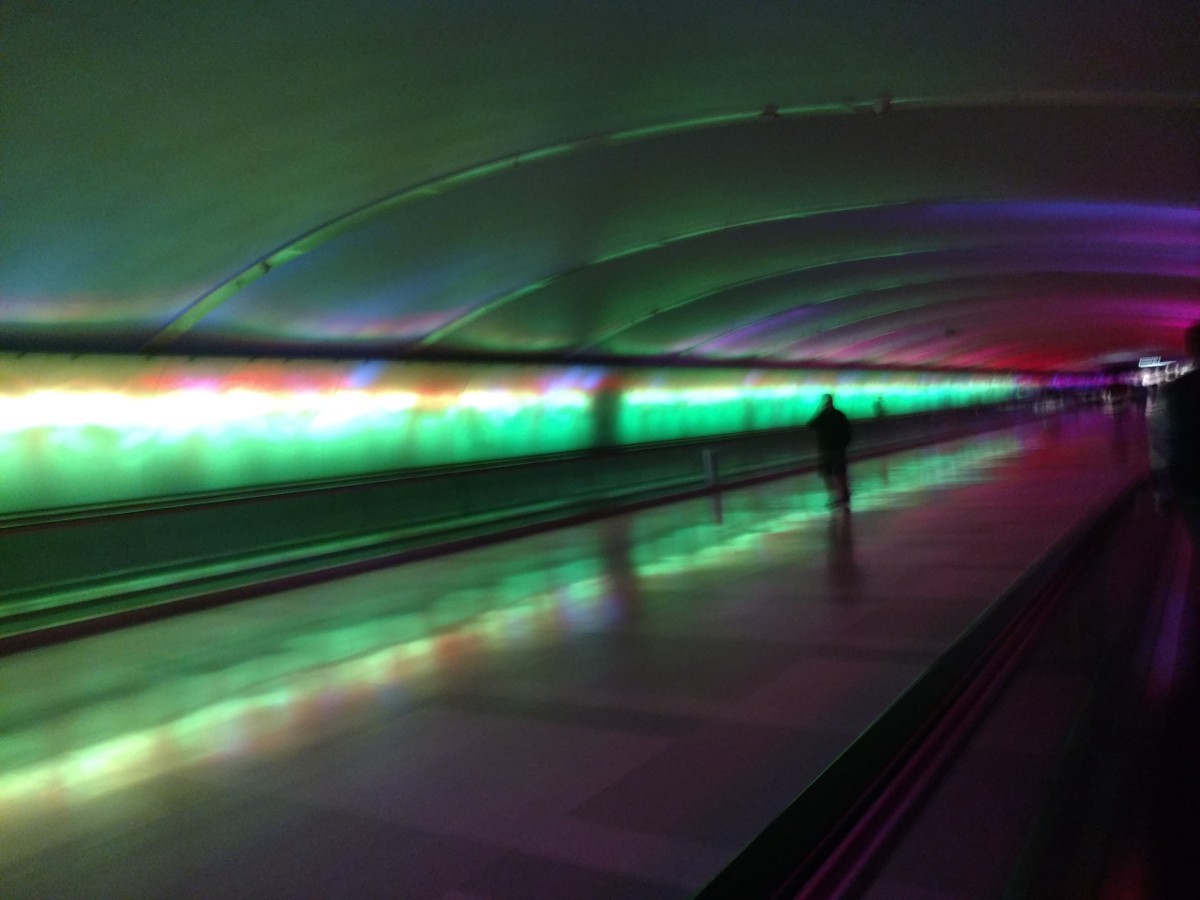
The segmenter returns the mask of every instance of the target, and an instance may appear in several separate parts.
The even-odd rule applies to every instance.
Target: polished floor
[[[1140,429],[1122,417],[1081,414],[853,465],[854,511],[830,513],[818,479],[809,475],[627,515],[0,659],[0,897],[387,897],[465,900],[688,897],[707,882],[961,633],[1025,569],[1145,465]]]

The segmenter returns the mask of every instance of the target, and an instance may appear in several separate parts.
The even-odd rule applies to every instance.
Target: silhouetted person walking
[[[848,418],[836,408],[831,394],[824,394],[821,409],[808,423],[807,427],[815,431],[818,454],[818,470],[825,482],[831,496],[829,507],[849,507],[850,497],[846,454],[851,438],[851,428]]]

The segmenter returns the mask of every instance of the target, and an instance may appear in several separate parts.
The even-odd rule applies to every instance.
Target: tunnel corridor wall
[[[888,414],[907,414],[1006,401],[1017,395],[1022,380],[1010,375],[816,370],[625,368],[412,363],[151,359],[128,357],[9,356],[0,362],[0,515],[189,496],[469,464],[801,426],[812,415],[821,394],[831,391],[851,418],[873,417],[879,402]]]
[[[0,434],[4,503],[0,520],[0,623],[35,619],[57,609],[113,600],[193,595],[390,558],[439,541],[525,523],[544,522],[711,487],[713,481],[766,477],[813,462],[811,439],[799,429],[827,391],[857,420],[856,448],[872,453],[1017,421],[1031,413],[1018,398],[1034,385],[1014,376],[911,372],[565,367],[358,362],[354,363],[36,357],[2,360]]]

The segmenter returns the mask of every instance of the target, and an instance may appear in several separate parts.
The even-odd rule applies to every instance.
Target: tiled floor
[[[1137,440],[1107,417],[1088,415],[859,463],[853,468],[855,511],[831,515],[814,475],[657,509],[0,659],[0,895],[4,897],[201,897],[603,898],[685,898],[706,883],[923,670],[1021,572],[1142,465]]]

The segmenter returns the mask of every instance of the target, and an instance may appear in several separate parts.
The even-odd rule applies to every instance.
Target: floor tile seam
[[[439,725],[462,726],[471,731],[489,733],[496,742],[493,746],[500,752],[511,752],[510,744],[528,741],[530,728],[543,733],[531,736],[552,740],[574,739],[575,745],[592,747],[598,740],[608,737],[621,745],[610,749],[610,753],[620,752],[630,757],[626,765],[636,766],[662,752],[676,737],[670,733],[649,733],[644,730],[635,731],[573,722],[565,723],[543,718],[509,716],[474,710],[465,712],[451,707],[440,707],[435,701],[422,710],[438,718],[430,727],[435,729]],[[365,755],[372,761],[378,757],[378,745],[394,738],[389,725],[376,727],[375,734],[353,736],[360,743],[344,748],[329,745],[337,742],[335,738],[318,745],[301,745],[297,748],[303,756],[298,774],[307,782],[322,775],[328,755],[341,751]],[[419,770],[437,757],[428,745],[422,744],[409,759],[410,764]],[[447,740],[447,735],[431,737],[431,742]]]
[[[771,641],[766,638],[742,636],[721,637],[717,636],[709,636],[697,637],[687,633],[674,634],[657,639],[678,645],[684,649],[697,644],[721,645],[718,649],[728,650],[735,648],[741,650],[750,651],[771,645]],[[635,630],[619,633],[620,643],[612,646],[636,647],[643,635]],[[587,634],[600,641],[611,636],[610,632],[600,631]]]
[[[490,718],[503,719],[516,723],[537,723],[555,727],[567,727],[599,732],[607,735],[634,738],[648,738],[671,739],[682,733],[702,726],[709,718],[691,713],[652,712],[642,709],[625,707],[603,706],[581,703],[571,704],[556,702],[549,704],[558,707],[569,706],[583,716],[591,713],[602,714],[611,719],[626,714],[636,719],[661,719],[668,727],[655,729],[649,724],[628,724],[612,721],[597,723],[574,721],[565,722],[554,717],[553,710],[543,714],[525,709],[511,711],[465,707],[454,704],[445,704],[435,701],[430,706]]]
[[[498,826],[497,817],[503,818],[501,833],[511,837],[542,820],[559,821],[588,799],[602,792],[656,758],[651,756],[615,773],[602,784],[589,790],[585,798],[559,796],[547,790],[534,796],[524,789],[519,792],[519,805],[515,801],[517,794],[510,792],[483,797],[467,815],[443,804],[426,802],[414,803],[410,794],[406,802],[398,802],[385,810],[370,811],[352,797],[319,795],[308,792],[303,806],[323,816],[354,816],[363,820],[435,833],[457,834],[492,842]],[[256,783],[252,785],[238,785],[237,790],[269,802],[291,799],[294,785],[266,787]],[[521,807],[520,828],[515,828],[510,820],[515,804]],[[487,825],[481,829],[467,823],[481,821],[480,812],[487,813]],[[460,781],[457,786],[461,789],[467,782]]]
[[[840,619],[836,621],[792,622],[786,623],[789,627],[796,625],[804,630],[795,634],[785,633],[785,628],[776,622],[761,622],[733,623],[726,621],[716,621],[691,627],[719,629],[721,634],[728,633],[732,627],[771,629],[755,636],[761,639],[762,643],[778,649],[787,649],[793,651],[797,660],[803,658],[811,648],[815,654],[819,649],[827,655],[837,654],[837,647],[831,642],[820,645],[813,642],[812,631],[828,632],[832,629],[852,626],[860,623],[864,615],[857,612],[853,618]],[[655,637],[659,632],[648,628],[645,633]],[[703,637],[707,632],[696,632]],[[676,633],[676,629],[672,628],[670,633]],[[875,600],[863,602],[875,603]]]
[[[937,658],[922,650],[893,649],[848,645],[831,640],[798,642],[780,639],[777,644],[794,649],[793,658],[781,660],[775,668],[775,674],[793,666],[815,659],[819,661],[837,660],[855,662],[859,661],[913,665],[931,665]],[[518,681],[509,682],[497,691],[512,691],[515,687],[521,692],[518,696],[527,696],[529,687],[542,689],[545,683],[535,678],[523,678]],[[576,692],[575,696],[606,698],[611,696],[628,697],[628,691],[590,690],[578,687],[564,688],[559,687],[552,690],[569,690]],[[685,706],[699,702],[710,702],[698,698],[693,694],[660,694],[654,695],[669,703],[676,703]],[[762,680],[768,680],[774,675],[768,675]],[[645,693],[639,692],[639,697],[644,697]]]
[[[597,820],[577,812],[588,800],[579,804],[558,823],[553,837],[561,837],[558,829],[576,827],[592,832],[605,832],[615,842],[634,841],[645,844],[664,845],[674,855],[691,857],[702,856],[721,864],[740,848],[736,845],[707,841],[663,831],[651,831]],[[703,886],[690,881],[682,886],[697,888]]]
[[[644,729],[629,729],[600,724],[561,721],[543,716],[505,713],[482,709],[464,709],[451,705],[442,705],[435,700],[424,706],[423,711],[438,719],[429,727],[436,728],[441,725],[461,726],[465,730],[486,732],[495,739],[497,749],[506,750],[508,744],[527,739],[531,730],[538,739],[566,741],[573,738],[577,744],[588,746],[605,737],[620,743],[627,753],[649,759],[676,738],[676,732],[651,731]],[[660,714],[635,709],[627,711],[635,718],[653,718],[685,721],[703,717]],[[593,708],[596,712],[611,716],[619,716],[627,710]],[[387,740],[391,735],[387,725],[379,730],[379,740]]]
[[[652,715],[697,722],[700,727],[717,717],[729,702],[724,700],[705,700],[692,695],[670,694],[656,694],[648,697],[641,692],[632,700],[628,692],[598,690],[594,691],[581,691],[575,688],[570,695],[572,702],[581,707],[602,710],[616,714],[631,712],[637,715]],[[547,695],[537,690],[533,692],[523,690],[515,695],[511,686],[504,696],[517,696],[523,699],[534,697],[540,700]],[[555,701],[562,697],[561,693],[556,692],[548,695]],[[540,687],[540,682],[532,682],[536,687]]]
[[[845,640],[856,640],[858,633],[831,635],[824,640],[812,641],[811,634],[798,635],[799,640],[778,636],[780,630],[777,625],[771,635],[764,636],[755,642],[763,645],[791,651],[775,661],[774,670],[778,671],[813,659],[822,660],[838,659],[856,661],[896,662],[918,664],[932,661],[929,654],[921,650],[893,649],[877,647],[863,647]],[[523,691],[531,685],[542,685],[542,679],[534,674],[518,674],[496,690],[501,692],[510,691],[517,686]],[[685,692],[659,692],[654,694],[669,702],[687,703],[697,700],[696,695]],[[851,628],[872,611],[863,609],[854,619],[835,624]],[[981,604],[980,613],[991,600],[971,600],[966,603],[971,606]],[[923,607],[918,607],[911,611],[919,614]],[[576,686],[568,690],[585,690]]]
[[[837,736],[848,735],[847,729],[839,725],[830,725],[781,721],[779,715],[764,708],[753,692],[735,700],[707,703],[703,709],[694,709],[686,715],[686,719],[696,727],[672,734],[656,735],[668,743],[658,753],[669,751],[670,746],[695,735],[706,727],[714,724],[737,725],[747,725],[770,728],[782,732]],[[914,682],[919,673],[896,691],[896,697],[882,704],[879,712],[896,699]],[[658,708],[656,704],[646,703],[633,708],[638,712]],[[614,704],[604,707],[619,712],[630,707],[627,703],[619,707]],[[857,736],[858,730],[852,730],[851,737]],[[760,690],[768,685],[761,685],[755,690]],[[651,757],[640,765],[653,761]]]
[[[333,801],[321,800],[304,804],[316,810],[342,815],[351,814],[357,817],[412,829],[434,836],[471,841],[501,850],[526,854],[608,873],[646,880],[668,887],[694,888],[701,886],[675,877],[662,877],[663,858],[718,857],[718,865],[736,852],[737,848],[666,833],[658,833],[617,826],[574,815],[574,811],[588,801],[590,796],[568,808],[536,813],[521,829],[497,828],[490,822],[484,823],[474,819],[452,823],[445,820],[414,815],[411,810],[398,810],[395,816],[370,816]],[[601,853],[598,863],[581,861],[575,844],[561,849],[554,840],[563,838],[563,833],[576,823],[590,831],[602,830],[610,833],[612,840],[658,846],[657,851],[646,855],[649,866],[632,867],[619,864],[628,859]],[[616,783],[637,769],[632,769],[611,782]]]
[[[782,732],[854,738],[861,732],[859,728],[849,729],[837,724],[786,721],[779,713],[766,708],[764,702],[749,697],[712,707],[706,715],[693,715],[686,717],[690,727],[685,730],[652,735],[667,742],[656,755],[669,751],[673,745],[692,737],[714,724],[765,727]],[[898,690],[892,701],[886,701],[879,712],[903,693],[912,683],[908,683]],[[629,734],[623,730],[604,727],[596,729],[605,733]],[[654,761],[652,757],[634,767],[636,768]]]

